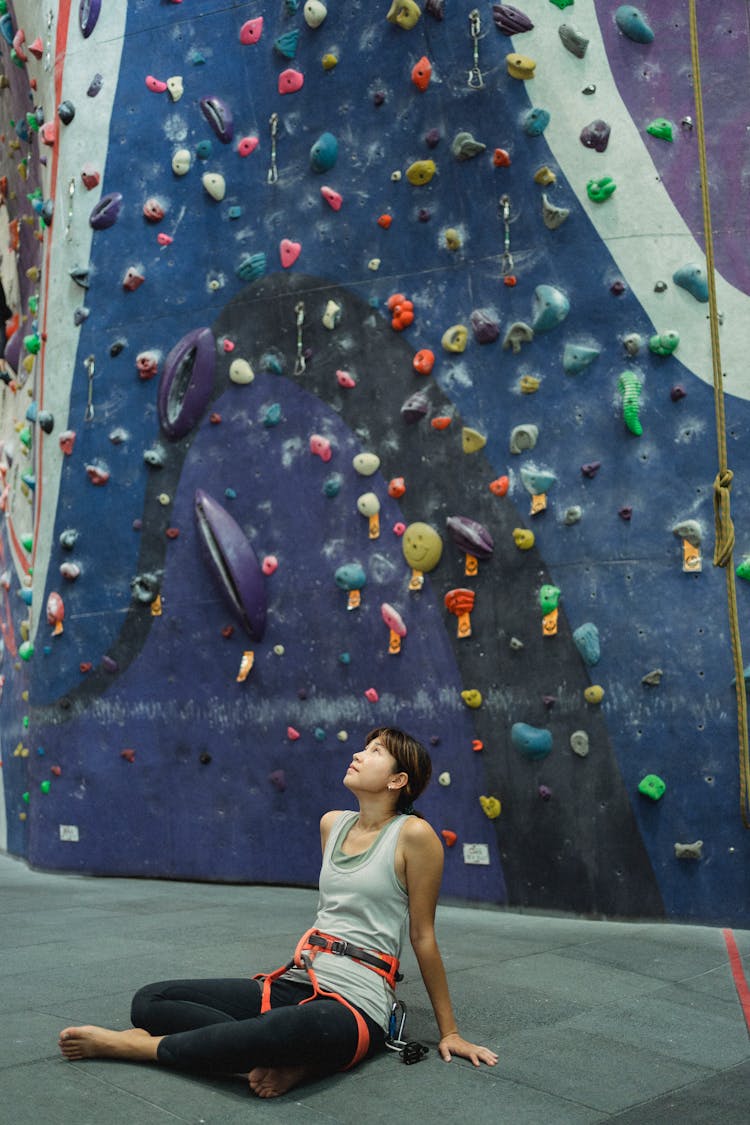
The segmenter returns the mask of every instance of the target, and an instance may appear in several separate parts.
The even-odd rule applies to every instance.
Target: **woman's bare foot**
[[[70,1060],[99,1057],[118,1058],[134,1060],[156,1060],[156,1048],[162,1037],[153,1037],[146,1030],[137,1028],[124,1031],[115,1031],[97,1026],[87,1025],[67,1028],[61,1032],[59,1042],[62,1053]]]
[[[259,1067],[251,1070],[248,1075],[249,1084],[252,1091],[261,1098],[270,1098],[279,1096],[316,1074],[313,1067],[301,1065],[293,1066],[266,1068]]]

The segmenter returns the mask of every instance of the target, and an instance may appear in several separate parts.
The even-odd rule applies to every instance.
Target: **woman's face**
[[[366,745],[364,749],[355,753],[343,779],[346,786],[356,792],[379,793],[387,789],[389,783],[393,786],[406,775],[398,771],[395,759],[379,739],[375,738]]]

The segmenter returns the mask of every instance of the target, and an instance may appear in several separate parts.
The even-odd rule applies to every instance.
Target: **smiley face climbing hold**
[[[410,30],[415,26],[421,16],[421,11],[415,0],[393,0],[386,15],[386,19],[390,22],[397,25],[403,29]]]
[[[166,358],[159,385],[157,403],[160,423],[163,431],[173,441],[183,437],[195,427],[206,409],[213,390],[216,362],[216,347],[213,335],[209,328],[203,327],[189,332],[171,349]]]
[[[465,350],[468,342],[468,330],[466,326],[462,324],[456,324],[447,329],[443,334],[441,338],[441,344],[444,350],[452,353],[459,354]]]
[[[228,604],[251,638],[261,642],[265,631],[267,606],[263,573],[254,550],[241,528],[219,503],[203,490],[196,490],[194,504],[197,529],[207,564]]]
[[[432,179],[437,171],[437,167],[434,161],[427,159],[413,162],[406,170],[406,177],[409,183],[415,186],[423,186],[429,183]]]
[[[500,800],[494,796],[483,795],[479,797],[479,802],[482,809],[487,818],[492,820],[497,819],[501,815],[502,807]]]
[[[413,569],[424,573],[428,573],[435,569],[440,561],[443,549],[443,542],[437,531],[431,526],[423,522],[417,521],[407,526],[402,537],[402,551],[407,564]]]

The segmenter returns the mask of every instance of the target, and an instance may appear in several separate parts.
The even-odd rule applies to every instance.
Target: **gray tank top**
[[[369,950],[399,956],[408,918],[408,896],[395,875],[395,852],[400,832],[407,818],[399,815],[383,828],[370,849],[360,857],[336,857],[342,842],[357,818],[357,812],[345,812],[333,825],[326,846],[320,874],[318,908],[314,926],[327,934],[348,940]],[[394,993],[382,976],[348,957],[321,952],[314,957],[313,966],[321,988],[339,993],[366,1013],[387,1031]],[[294,979],[307,979],[304,970],[292,970],[286,975]],[[348,863],[349,858],[358,860],[354,867]]]

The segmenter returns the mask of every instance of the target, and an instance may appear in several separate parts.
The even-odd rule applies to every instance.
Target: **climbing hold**
[[[184,85],[182,77],[177,75],[168,78],[166,84],[168,93],[172,102],[175,103],[180,100],[184,93]]]
[[[460,693],[461,698],[465,705],[471,709],[477,709],[481,706],[483,699],[481,692],[476,689],[466,689]]]
[[[282,413],[281,404],[277,403],[272,403],[265,411],[262,420],[264,427],[268,428],[272,428],[280,422]]]
[[[541,382],[540,378],[526,374],[520,378],[518,384],[519,390],[524,394],[532,394],[539,390]]]
[[[109,228],[117,221],[122,207],[123,198],[120,193],[114,192],[103,196],[93,209],[89,217],[89,225],[96,230],[101,230]]]
[[[683,385],[677,384],[670,389],[670,398],[674,403],[687,396],[687,392]]]
[[[547,229],[553,230],[557,229],[566,221],[570,214],[569,208],[558,207],[550,203],[546,193],[542,193],[541,199],[542,207],[542,215],[543,221]]]
[[[407,563],[412,569],[412,576],[409,585],[409,590],[417,590],[422,588],[424,581],[424,574],[434,570],[440,561],[443,549],[443,543],[437,531],[428,524],[421,522],[415,522],[407,526],[402,537],[402,552]]]
[[[538,136],[542,135],[549,124],[551,117],[550,113],[545,109],[538,107],[534,107],[528,112],[524,118],[522,126],[524,132],[529,136]]]
[[[438,777],[438,782],[441,786],[448,787],[451,783],[451,774],[447,771],[443,771]]]
[[[509,486],[509,478],[506,476],[502,476],[495,479],[488,485],[489,489],[495,496],[502,497],[507,494]]]
[[[165,211],[164,206],[156,197],[149,197],[144,203],[142,211],[144,218],[151,223],[157,223],[164,219]]]
[[[454,831],[446,829],[442,829],[440,834],[444,841],[446,847],[453,847],[457,841],[458,837]]]
[[[493,4],[492,12],[495,25],[504,35],[511,36],[533,29],[534,24],[522,11],[508,4]]]
[[[65,610],[63,600],[57,592],[51,591],[48,597],[46,605],[46,611],[47,621],[49,625],[53,626],[53,636],[59,636],[63,631],[63,623],[65,615]]]
[[[336,163],[338,155],[338,140],[331,132],[324,132],[313,144],[310,149],[310,165],[312,170],[317,173],[322,173],[331,169]]]
[[[372,687],[365,690],[364,694],[368,701],[374,703],[379,702],[379,694],[375,688]]]
[[[238,385],[246,385],[252,382],[255,377],[251,364],[246,360],[242,358],[237,358],[232,361],[229,368],[229,380]]]
[[[353,467],[358,474],[362,476],[372,476],[380,467],[380,458],[375,454],[371,452],[359,453],[354,457],[352,463]]]
[[[472,454],[477,452],[485,446],[487,442],[487,437],[472,428],[463,427],[461,432],[462,440],[462,449],[465,454]]]
[[[654,38],[654,33],[641,11],[634,6],[625,4],[618,7],[615,13],[615,22],[622,33],[628,38],[635,42],[642,44],[650,44]]]
[[[327,329],[332,330],[339,324],[341,319],[342,307],[336,302],[330,299],[327,302],[322,318],[322,323]]]
[[[552,732],[545,728],[538,728],[522,722],[512,723],[511,732],[511,742],[518,751],[531,760],[540,760],[546,757],[552,750]]]
[[[171,349],[165,360],[158,391],[158,410],[161,427],[170,439],[175,440],[183,437],[196,426],[206,407],[213,392],[216,356],[214,336],[209,328],[198,328],[188,333]]]
[[[530,450],[534,448],[537,442],[538,436],[538,427],[533,424],[529,423],[516,426],[511,432],[509,446],[511,454],[519,454],[526,450]]]
[[[589,199],[593,202],[598,203],[602,203],[609,199],[616,189],[616,184],[610,176],[605,176],[598,179],[592,179],[587,182],[586,188]]]
[[[471,625],[470,614],[475,602],[475,593],[472,589],[460,588],[454,588],[446,593],[444,597],[444,603],[449,612],[457,617],[457,638],[462,639],[471,636]]]
[[[688,264],[675,271],[672,278],[675,284],[689,292],[696,300],[702,303],[707,303],[709,299],[707,278],[704,268],[698,264]]]
[[[367,492],[359,496],[357,500],[357,508],[360,514],[368,519],[368,535],[371,540],[379,539],[380,531],[380,523],[379,518],[380,506],[380,502],[377,496],[374,492]]]
[[[447,429],[451,425],[452,419],[450,416],[437,416],[432,418],[430,424],[433,429],[440,431]]]
[[[386,19],[390,22],[396,24],[402,28],[408,30],[412,29],[418,21],[421,15],[421,11],[415,0],[393,0],[386,15]]]
[[[570,25],[565,24],[561,24],[558,29],[558,33],[562,42],[566,49],[572,53],[575,57],[582,59],[585,55],[588,47],[589,41],[585,36]]]
[[[534,299],[532,329],[535,333],[548,331],[560,324],[567,316],[570,310],[569,300],[561,290],[551,285],[540,285],[535,288]]]
[[[674,851],[676,859],[693,859],[698,860],[702,858],[703,840],[698,840],[694,842],[686,844],[675,842],[674,847]]]
[[[126,291],[134,291],[144,283],[145,279],[144,275],[135,267],[129,267],[123,278],[122,285]]]
[[[529,550],[534,547],[535,539],[534,533],[531,530],[522,528],[515,528],[512,533],[515,545],[518,549],[524,551]]]
[[[460,131],[454,138],[451,145],[451,151],[458,161],[465,161],[473,158],[486,150],[486,145],[476,140],[470,132],[464,131]]]
[[[588,733],[582,730],[577,730],[572,733],[569,739],[571,748],[576,755],[580,757],[587,757],[590,747]]]
[[[496,317],[492,309],[478,308],[471,313],[471,324],[475,339],[481,345],[492,343],[498,339],[500,332],[500,328]]]
[[[179,149],[173,154],[172,161],[172,168],[174,175],[183,176],[189,171],[191,163],[191,155],[188,149]]]
[[[652,353],[662,356],[668,356],[674,353],[679,344],[680,338],[678,331],[671,330],[665,333],[655,335],[650,338],[649,343],[649,348]]]
[[[296,54],[300,36],[300,29],[297,28],[283,33],[274,40],[273,49],[280,55],[285,58],[290,60],[294,58]]]
[[[393,219],[392,215],[385,213],[378,218],[377,223],[382,229],[389,229],[392,224]]]
[[[638,792],[654,801],[660,800],[663,796],[666,789],[666,784],[660,776],[653,774],[647,774],[641,781],[638,786]]]
[[[223,100],[215,96],[200,98],[199,104],[204,116],[220,141],[225,145],[231,143],[234,133],[233,117],[230,108]]]
[[[504,148],[495,148],[493,155],[493,163],[495,167],[507,167],[511,165],[511,158],[509,153]]]
[[[414,320],[414,307],[412,302],[406,298],[403,294],[397,293],[388,298],[386,306],[391,313],[391,326],[394,331],[402,331],[411,325]]]
[[[534,174],[534,182],[542,186],[550,186],[556,183],[557,179],[556,173],[547,165],[541,165]]]
[[[394,607],[388,603],[381,603],[381,615],[384,622],[389,627],[389,645],[388,650],[389,654],[394,655],[399,653],[401,648],[401,640],[407,635],[407,629],[402,617]]]
[[[589,667],[593,667],[599,662],[601,655],[599,633],[596,625],[590,622],[586,622],[573,631],[572,638],[585,664]]]
[[[597,357],[600,353],[600,349],[578,344],[566,344],[563,353],[563,368],[567,374],[577,374],[586,369]]]
[[[511,348],[514,353],[520,352],[522,343],[527,343],[532,341],[534,336],[534,331],[527,323],[518,321],[513,323],[507,331],[503,340],[503,349]]]
[[[210,197],[217,201],[223,201],[226,191],[226,183],[224,177],[219,173],[205,173],[202,177],[202,183],[205,190]]]
[[[145,78],[145,83],[148,89],[152,92],[159,93],[163,93],[167,91],[167,86],[165,82],[151,75],[150,75]]]
[[[288,269],[296,262],[301,252],[301,244],[285,238],[280,241],[279,248],[280,260],[283,268]]]
[[[265,630],[266,618],[266,596],[263,574],[256,555],[244,532],[224,508],[206,492],[200,489],[195,492],[194,507],[199,539],[204,550],[206,561],[230,607],[253,640],[261,641]]]
[[[343,200],[340,194],[328,186],[322,186],[320,191],[323,198],[334,211],[339,211],[342,205]]]
[[[266,255],[261,252],[244,255],[240,261],[236,269],[236,273],[239,278],[247,282],[251,282],[264,275],[266,271]]]
[[[640,421],[640,398],[642,391],[642,383],[632,371],[625,371],[618,378],[618,389],[622,397],[623,417],[628,430],[636,436],[641,436],[643,432],[642,425]]]
[[[422,186],[428,184],[432,179],[437,169],[434,161],[428,159],[413,162],[406,170],[406,177],[410,184],[414,186]]]
[[[278,77],[278,92],[282,95],[298,92],[304,86],[304,75],[300,72],[290,68],[281,72]]]
[[[245,158],[247,157],[255,150],[259,143],[258,137],[254,136],[245,136],[239,140],[237,147],[237,152],[240,157]]]
[[[604,689],[599,685],[591,685],[583,691],[586,702],[593,704],[600,704],[604,696]]]
[[[604,152],[607,149],[610,137],[611,129],[610,124],[600,119],[596,119],[584,127],[580,134],[580,140],[583,145],[600,153]]]
[[[424,55],[413,67],[411,73],[411,82],[421,91],[425,91],[429,85],[432,73],[432,67],[428,58]]]
[[[581,466],[581,471],[583,475],[589,479],[593,479],[595,477],[601,466],[601,461],[592,461]]]
[[[269,555],[264,557],[261,564],[261,570],[265,576],[272,576],[278,568],[278,558],[274,555]]]
[[[665,118],[657,118],[648,125],[646,131],[655,138],[671,142],[673,141],[673,125],[671,121]]]
[[[494,550],[494,542],[487,528],[480,523],[468,517],[458,515],[446,518],[446,528],[451,537],[465,555],[465,575],[474,577],[478,571],[477,560],[490,558]]]
[[[387,490],[389,495],[390,496],[395,499],[400,499],[405,494],[406,490],[405,481],[403,477],[395,477],[390,480]]]
[[[502,810],[501,801],[496,797],[483,795],[479,797],[480,805],[486,816],[490,819],[497,819],[500,815]]]
[[[435,361],[434,353],[429,349],[420,349],[415,355],[413,361],[413,367],[416,373],[423,375],[429,375],[433,369]]]
[[[447,228],[444,235],[445,239],[446,247],[450,250],[455,252],[461,248],[462,240],[459,231],[454,228]]]
[[[315,29],[323,23],[327,15],[327,9],[322,0],[306,0],[303,10],[303,16],[306,23],[311,29]]]
[[[448,352],[460,354],[465,350],[468,340],[468,330],[465,325],[457,324],[447,329],[443,334],[441,338],[441,346]]]
[[[663,670],[660,668],[656,668],[642,677],[641,681],[644,685],[651,686],[658,686],[660,683],[663,676]]]
[[[58,116],[63,124],[67,125],[71,123],[75,116],[75,106],[71,101],[66,99],[60,103],[57,110]]]
[[[521,80],[533,79],[536,65],[536,61],[527,56],[515,52],[506,56],[506,65],[509,76]]]
[[[263,17],[257,17],[246,21],[241,27],[239,36],[240,42],[244,45],[249,45],[257,43],[261,36],[263,27]]]
[[[326,463],[330,461],[332,456],[332,450],[330,441],[321,435],[317,434],[312,434],[309,440],[309,447],[312,454],[320,457],[322,461]]]
[[[421,391],[413,393],[403,404],[400,413],[405,422],[412,424],[416,423],[426,416],[429,408],[429,400],[427,395]]]
[[[109,481],[110,473],[106,468],[99,464],[86,464],[85,469],[88,477],[91,483],[96,486],[103,486]]]

